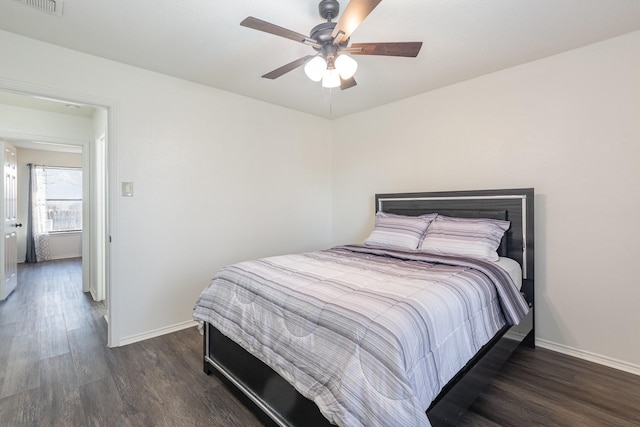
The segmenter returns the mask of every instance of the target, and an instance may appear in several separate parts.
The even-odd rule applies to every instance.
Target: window
[[[49,223],[47,229],[52,232],[82,231],[82,170],[78,168],[45,167],[46,196],[47,220]]]

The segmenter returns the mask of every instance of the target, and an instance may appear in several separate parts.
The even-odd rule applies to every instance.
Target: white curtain
[[[31,224],[34,241],[37,262],[51,259],[49,240],[49,236],[48,232],[50,228],[47,216],[46,193],[46,182],[45,167],[40,165],[32,165],[31,172],[31,194],[32,224]]]

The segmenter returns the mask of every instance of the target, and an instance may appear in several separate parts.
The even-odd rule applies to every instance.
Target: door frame
[[[106,345],[110,347],[117,344],[113,334],[118,330],[114,326],[117,320],[114,307],[114,290],[111,283],[112,259],[110,247],[110,235],[114,222],[114,207],[111,201],[116,199],[110,194],[116,186],[112,181],[116,175],[114,169],[116,164],[115,157],[115,102],[105,99],[92,96],[36,86],[5,79],[0,79],[0,90],[7,91],[29,96],[36,96],[88,105],[105,110],[107,114],[106,133],[103,164],[105,165],[102,176],[96,180],[96,168],[92,167],[91,157],[101,153],[95,150],[95,134],[93,141],[81,141],[42,135],[36,135],[24,133],[0,132],[0,138],[35,141],[46,143],[82,146],[83,158],[83,168],[89,165],[90,181],[92,186],[96,182],[101,182],[105,185],[98,195],[101,199],[98,204],[104,207],[102,218],[103,222],[100,227],[95,224],[90,225],[89,235],[96,234],[101,228],[105,234],[98,239],[92,239],[89,245],[83,244],[82,252],[83,260],[86,256],[90,263],[101,263],[105,283],[106,315],[108,328]],[[99,250],[90,250],[94,240],[100,245]],[[96,252],[103,254],[101,260],[93,259]],[[85,266],[83,261],[83,289],[85,280]],[[83,235],[83,243],[88,240]]]

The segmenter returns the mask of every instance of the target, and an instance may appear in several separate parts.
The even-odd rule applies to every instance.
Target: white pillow
[[[436,254],[466,257],[483,260],[496,261],[500,258],[496,251],[500,244],[503,235],[510,226],[510,222],[501,220],[480,218],[457,218],[438,215],[428,228],[418,250]]]
[[[379,211],[376,215],[375,226],[369,237],[365,240],[364,244],[368,246],[372,246],[416,250],[426,231],[430,223],[436,218],[437,214],[428,214],[417,216],[408,216],[392,214]]]

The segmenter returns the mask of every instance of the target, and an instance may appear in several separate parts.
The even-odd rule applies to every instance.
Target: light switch
[[[122,196],[125,197],[133,197],[133,182],[122,182]]]

